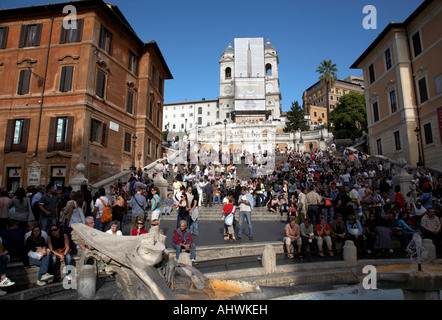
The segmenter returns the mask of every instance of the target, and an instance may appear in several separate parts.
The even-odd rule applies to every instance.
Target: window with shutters
[[[421,39],[419,31],[412,36],[412,41],[414,53],[414,56],[417,57],[422,51]]]
[[[401,150],[401,146],[400,133],[401,132],[398,131],[394,132],[395,149],[396,151]]]
[[[429,144],[433,143],[433,135],[432,130],[431,123],[428,123],[424,125],[424,132],[425,140],[425,144]]]
[[[376,81],[375,74],[374,65],[372,64],[371,63],[368,69],[369,75],[369,83],[371,84]]]
[[[28,137],[29,135],[30,119],[10,119],[7,121],[6,130],[4,150],[5,153],[14,152],[27,152]]]
[[[156,68],[154,64],[152,64],[151,71],[151,80],[154,85],[156,85],[157,76],[156,73]]]
[[[131,114],[133,113],[134,97],[134,93],[132,91],[128,90],[127,91],[126,109],[126,112]]]
[[[40,44],[41,32],[42,28],[42,24],[31,24],[29,25],[22,25],[21,28],[20,36],[19,41],[19,48],[26,47],[39,46]]]
[[[139,62],[139,58],[130,50],[129,49],[128,69],[135,74],[138,75]]]
[[[159,77],[158,80],[158,89],[159,93],[163,96],[164,94],[164,81],[162,77]]]
[[[2,26],[4,27],[0,27],[0,49],[4,49],[6,48],[8,33],[8,26]]]
[[[91,119],[91,124],[90,141],[93,142],[99,143],[104,146],[108,145],[107,144],[107,127],[106,123],[103,122],[95,119]]]
[[[130,154],[131,150],[131,134],[127,132],[125,132],[124,143],[124,150],[125,152],[129,152]]]
[[[390,99],[390,103],[391,113],[395,113],[396,112],[398,107],[397,105],[397,101],[396,94],[395,90],[393,90],[389,93]]]
[[[419,91],[420,103],[422,103],[428,100],[428,94],[426,78],[424,77],[418,81],[418,87]]]
[[[97,70],[96,85],[96,95],[99,97],[104,99],[105,95],[106,79],[106,74],[101,70]]]
[[[17,94],[20,95],[24,95],[29,93],[30,85],[31,74],[31,70],[27,69],[23,70],[20,70],[18,87]]]
[[[156,125],[158,129],[160,126],[160,121],[161,109],[159,104],[157,104],[157,110]]]
[[[379,120],[379,113],[378,102],[374,102],[372,105],[373,109],[373,116],[374,122],[380,121]]]
[[[110,54],[112,54],[112,42],[113,34],[106,28],[102,25],[101,25],[100,29],[99,42],[98,46]]]
[[[386,69],[388,70],[392,67],[392,63],[391,54],[390,48],[389,48],[385,51],[384,55],[385,53],[385,57]]]
[[[72,90],[72,86],[73,72],[74,67],[72,66],[63,66],[61,71],[60,84],[59,91],[62,92],[68,92]]]
[[[149,104],[149,120],[152,121],[153,121],[153,104],[152,99],[150,99]]]
[[[147,151],[148,155],[151,155],[151,145],[152,143],[151,138],[148,138],[147,147]]]
[[[382,143],[381,139],[377,139],[379,140],[376,140],[377,149],[377,153],[378,155],[382,155],[383,154],[382,149]]]
[[[83,23],[83,19],[77,19],[75,24],[74,26],[74,21],[71,21],[71,23],[67,29],[64,26],[64,24],[62,24],[59,44],[81,42],[82,38]]]
[[[74,117],[63,116],[65,117],[51,117],[50,120],[49,127],[48,148],[48,152],[57,151],[72,151],[73,129]]]

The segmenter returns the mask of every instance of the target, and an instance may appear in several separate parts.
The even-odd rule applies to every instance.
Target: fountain
[[[78,245],[84,245],[89,249],[84,252],[83,264],[78,263],[76,267],[77,273],[77,293],[80,299],[94,299],[96,285],[97,273],[103,273],[114,276],[118,286],[123,292],[124,298],[128,300],[226,300],[269,299],[289,295],[303,291],[315,291],[329,288],[323,285],[292,287],[266,287],[243,281],[209,279],[198,270],[175,259],[165,246],[166,237],[159,232],[159,227],[153,226],[148,233],[135,237],[117,237],[78,223],[73,225],[72,240]]]
[[[377,283],[379,288],[388,289],[402,289],[403,295],[405,300],[440,300],[440,291],[442,288],[442,266],[435,263],[435,247],[430,239],[422,239],[419,233],[415,233],[412,240],[407,248],[407,252],[410,258],[411,263],[402,265],[388,265],[376,267]]]

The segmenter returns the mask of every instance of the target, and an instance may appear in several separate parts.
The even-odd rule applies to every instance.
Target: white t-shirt
[[[122,236],[123,235],[121,231],[119,230],[118,229],[116,235],[118,236]],[[106,233],[111,234],[113,234],[111,229],[110,229],[106,231]]]
[[[41,234],[43,238],[44,238],[46,243],[47,243],[48,234],[43,230],[41,230]],[[29,231],[25,234],[24,238],[24,242],[26,245],[26,240],[28,239],[32,232],[32,231],[33,230]]]
[[[110,205],[110,200],[105,196],[101,196],[101,197],[97,199],[95,203],[95,207],[98,207],[97,216],[96,214],[96,219],[101,218],[101,215],[103,211],[105,205],[108,206]],[[100,200],[101,198],[103,201],[103,202]],[[104,201],[104,205],[103,203]]]

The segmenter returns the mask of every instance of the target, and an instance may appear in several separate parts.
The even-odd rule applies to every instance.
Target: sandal
[[[292,254],[288,254],[288,258],[293,259],[294,257],[294,255]]]
[[[322,251],[320,251],[319,254],[321,257],[324,257],[324,255]]]
[[[333,257],[334,255],[335,254],[331,251],[330,250],[329,255]]]

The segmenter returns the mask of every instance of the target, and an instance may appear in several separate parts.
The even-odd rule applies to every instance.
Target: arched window
[[[225,79],[230,79],[231,77],[231,68],[229,67],[228,66],[225,70]]]
[[[271,75],[272,73],[272,66],[269,62],[267,65],[266,63],[266,73],[267,75]]]

